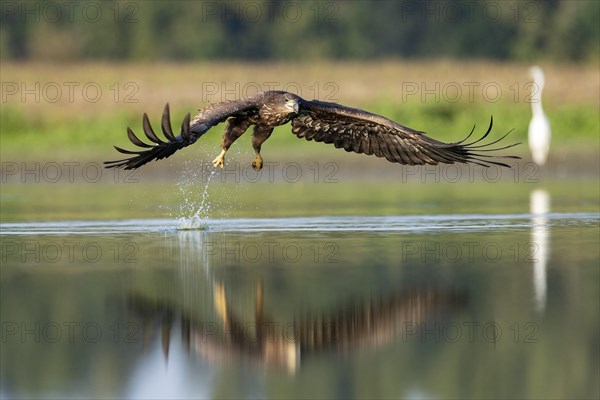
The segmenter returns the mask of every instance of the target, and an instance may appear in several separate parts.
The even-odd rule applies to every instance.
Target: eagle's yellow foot
[[[213,165],[215,168],[218,167],[224,168],[225,158],[225,150],[222,150],[220,154],[212,161]]]
[[[214,287],[214,294],[213,292],[215,310],[218,316],[222,319],[223,323],[227,323],[228,318],[227,317],[227,304],[224,287],[222,283],[217,283]]]
[[[258,153],[255,159],[251,164],[254,170],[259,171],[261,170],[263,165],[263,160],[262,158]]]

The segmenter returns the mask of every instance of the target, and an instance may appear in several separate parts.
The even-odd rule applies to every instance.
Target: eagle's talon
[[[212,161],[213,165],[215,168],[219,167],[224,168],[224,158],[223,157],[219,158],[218,158]]]
[[[261,157],[259,156],[257,156],[255,160],[251,163],[252,167],[254,170],[259,171],[262,169],[263,165],[263,161]]]
[[[221,152],[218,157],[217,157],[212,161],[213,165],[215,168],[219,167],[224,168],[225,159],[224,154],[226,153],[222,152]]]

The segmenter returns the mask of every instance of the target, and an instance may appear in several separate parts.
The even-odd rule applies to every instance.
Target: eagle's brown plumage
[[[133,157],[105,162],[107,168],[135,169],[151,161],[168,157],[178,150],[194,143],[213,126],[228,120],[222,143],[222,152],[213,162],[215,166],[223,166],[225,153],[234,141],[246,131],[251,125],[255,125],[252,143],[256,153],[256,159],[252,165],[257,169],[263,168],[260,153],[262,143],[268,139],[274,127],[291,122],[293,133],[300,138],[333,144],[337,148],[342,148],[349,152],[361,153],[384,158],[391,162],[408,165],[470,163],[486,166],[495,165],[509,167],[508,164],[494,160],[498,158],[520,158],[515,156],[499,156],[486,153],[515,147],[518,143],[500,147],[492,147],[506,137],[508,133],[489,143],[481,144],[491,131],[493,120],[487,131],[480,139],[465,144],[473,132],[460,142],[446,143],[430,138],[423,133],[404,126],[379,115],[333,103],[305,100],[294,94],[283,91],[267,91],[245,99],[214,104],[202,109],[190,122],[190,114],[186,115],[178,136],[174,135],[171,128],[168,103],[164,109],[161,126],[166,142],[156,135],[145,113],[143,117],[143,130],[151,144],[143,142],[128,128],[128,136],[131,142],[143,150],[131,151],[114,146],[118,151]]]

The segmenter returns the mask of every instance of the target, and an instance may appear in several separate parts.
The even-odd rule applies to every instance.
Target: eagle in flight
[[[143,150],[131,151],[115,146],[116,150],[131,157],[119,160],[104,162],[106,168],[136,169],[151,161],[169,157],[178,150],[194,143],[212,127],[222,122],[227,121],[221,145],[221,153],[212,161],[215,167],[224,167],[225,155],[229,147],[253,124],[252,145],[256,154],[252,167],[258,171],[262,168],[263,160],[260,154],[262,144],[269,138],[275,127],[291,122],[293,133],[300,138],[332,144],[349,152],[362,153],[386,159],[391,162],[408,165],[471,163],[487,167],[493,165],[509,167],[506,163],[496,161],[497,158],[520,158],[516,156],[499,156],[488,153],[513,147],[521,143],[497,147],[493,146],[507,136],[511,131],[491,142],[481,143],[491,132],[493,118],[486,133],[479,139],[465,143],[475,129],[461,142],[445,143],[428,137],[424,133],[399,124],[382,116],[359,109],[347,107],[339,104],[314,100],[308,101],[292,93],[284,91],[266,91],[244,99],[213,104],[203,109],[191,120],[189,112],[184,118],[179,135],[175,136],[171,127],[168,103],[164,109],[161,124],[166,141],[158,137],[151,126],[147,114],[143,114],[143,130],[150,143],[140,140],[129,127],[127,133],[130,141]]]

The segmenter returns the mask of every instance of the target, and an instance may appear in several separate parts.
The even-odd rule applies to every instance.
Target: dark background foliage
[[[259,60],[270,59],[347,59],[447,57],[529,61],[543,59],[567,61],[597,61],[599,50],[599,34],[600,2],[564,0],[540,1],[443,0],[427,1],[300,1],[275,0],[243,1],[82,1],[69,2],[39,1],[2,1],[1,55],[4,60],[188,60],[221,59]]]

